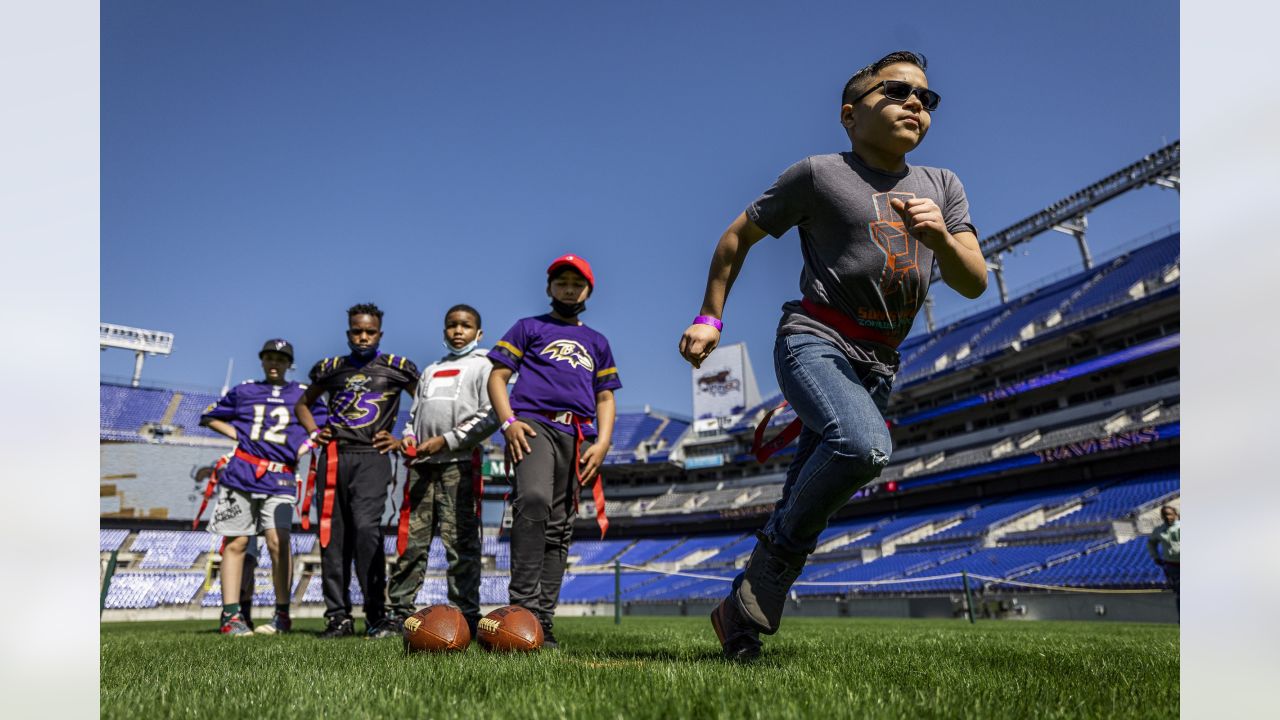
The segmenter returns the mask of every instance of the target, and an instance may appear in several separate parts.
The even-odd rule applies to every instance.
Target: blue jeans
[[[804,424],[795,456],[789,468],[781,496],[763,531],[770,542],[791,553],[811,554],[830,517],[848,502],[853,493],[879,476],[889,459],[893,444],[883,416],[894,378],[871,373],[860,375],[846,355],[830,342],[813,335],[800,334],[777,337],[774,354],[775,368],[782,393]]]

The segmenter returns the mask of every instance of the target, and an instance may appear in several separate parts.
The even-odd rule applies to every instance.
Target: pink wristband
[[[502,422],[501,429],[503,432],[511,425],[516,422],[517,418],[514,414],[513,416]]]
[[[720,331],[722,331],[723,327],[722,321],[714,317],[705,315],[699,315],[693,319],[693,324],[702,324],[711,326]]]

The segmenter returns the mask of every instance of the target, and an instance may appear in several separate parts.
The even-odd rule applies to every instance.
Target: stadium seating
[[[138,430],[146,423],[155,422],[162,418],[173,394],[171,390],[140,388],[102,383],[100,387],[100,430],[105,433],[109,432],[116,437],[106,439],[124,439],[139,440]]]
[[[570,558],[574,565],[582,566],[593,565],[601,565],[611,562],[624,549],[630,546],[633,541],[629,540],[583,540],[575,542],[571,545],[569,552]],[[576,561],[572,560],[576,557]]]
[[[692,557],[699,553],[705,553],[711,551],[718,551],[722,548],[741,539],[744,536],[740,533],[721,535],[697,536],[689,538],[679,545],[655,559],[657,562],[676,563],[686,562]]]
[[[903,571],[902,578],[948,575],[963,572],[976,573],[992,577],[1003,578],[1015,577],[1028,571],[1044,567],[1048,562],[1083,552],[1084,545],[1077,543],[1060,543],[1045,545],[1030,545],[986,548],[948,558],[934,556],[935,562],[923,565],[929,558],[919,553],[891,557],[919,557],[923,563]],[[884,593],[959,592],[963,590],[963,577],[951,577],[937,580],[897,583],[854,589],[858,593]],[[874,565],[878,560],[869,564]]]
[[[312,552],[316,545],[318,538],[313,534],[290,534],[290,552],[293,557]],[[265,537],[257,539],[259,544],[258,563],[259,569],[270,569],[272,565],[272,559],[267,547]]]
[[[218,551],[222,538],[205,532],[195,531],[166,531],[144,530],[139,532],[130,547],[131,552],[144,554],[138,566],[142,568],[163,568],[180,569],[191,568],[201,554]]]
[[[974,511],[958,524],[928,537],[929,542],[943,542],[961,539],[977,539],[988,533],[993,527],[1041,508],[1054,508],[1081,494],[1088,487],[1082,486],[1066,490],[1047,491],[1023,494],[1000,501],[991,502]]]
[[[1169,475],[1134,479],[1115,483],[1106,487],[1096,494],[1086,498],[1081,508],[1070,514],[1046,524],[1044,528],[1052,528],[1110,521],[1124,517],[1142,505],[1149,503],[1178,491],[1179,487],[1179,479],[1177,475]]]
[[[756,538],[754,534],[748,534],[738,540],[724,546],[718,552],[699,563],[697,567],[708,568],[726,564],[733,564],[750,553],[755,546]]]
[[[1166,283],[1162,280],[1179,261],[1180,234],[1174,234],[1128,252],[1088,270],[1014,298],[1002,305],[973,315],[928,334],[910,338],[899,348],[903,362],[895,383],[900,387],[919,381],[943,369],[969,365],[1003,351],[1029,331],[1029,337],[1051,332],[1089,320],[1115,307],[1136,299],[1177,288],[1177,281]],[[1140,283],[1143,290],[1134,291]]]
[[[165,605],[186,605],[193,600],[204,580],[204,574],[199,572],[119,572],[113,576],[103,609],[132,609],[153,608]]]
[[[127,538],[129,534],[129,530],[119,529],[100,529],[100,552],[113,552],[119,549]]]
[[[253,596],[252,605],[259,607],[273,607],[276,603],[276,599],[273,579],[270,572],[260,570],[255,573],[255,591]],[[205,594],[200,603],[202,607],[220,607],[223,603],[221,584],[216,582],[213,587]],[[291,596],[296,592],[301,580],[301,577],[292,577]]]
[[[1088,552],[1076,558],[1035,572],[1020,576],[1019,580],[1032,583],[1081,587],[1114,588],[1131,588],[1160,587],[1165,581],[1162,569],[1154,563],[1147,551],[1145,538],[1138,539],[1118,545],[1109,544],[1095,551]]]
[[[636,541],[634,545],[620,555],[617,560],[625,564],[639,565],[649,562],[671,549],[681,542],[683,538],[674,538],[668,537],[657,539],[643,539]]]

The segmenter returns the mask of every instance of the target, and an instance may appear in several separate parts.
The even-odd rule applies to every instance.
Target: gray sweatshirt
[[[407,435],[412,435],[419,444],[434,436],[444,436],[448,449],[426,458],[425,462],[436,463],[469,461],[472,450],[497,429],[498,423],[487,393],[487,383],[492,366],[485,350],[479,348],[462,357],[447,356],[423,369],[411,409]]]

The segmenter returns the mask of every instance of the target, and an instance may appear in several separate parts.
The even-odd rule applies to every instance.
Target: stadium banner
[[[717,347],[701,364],[701,368],[691,370],[694,418],[724,417],[739,413],[761,401],[745,342]]]
[[[721,453],[717,453],[712,455],[686,456],[684,462],[685,469],[700,469],[724,466],[725,462],[725,455]]]
[[[897,480],[897,490],[914,489],[981,475],[986,475],[1018,468],[1064,461],[1069,459],[1180,438],[1180,420],[1157,426],[1145,426],[1139,429],[1076,443],[1071,443],[955,470],[910,480]]]
[[[1162,438],[1161,432],[1154,426],[1148,426],[1136,430],[1112,434],[1101,438],[1092,438],[1035,451],[1042,463],[1056,462],[1107,451],[1152,443]]]

